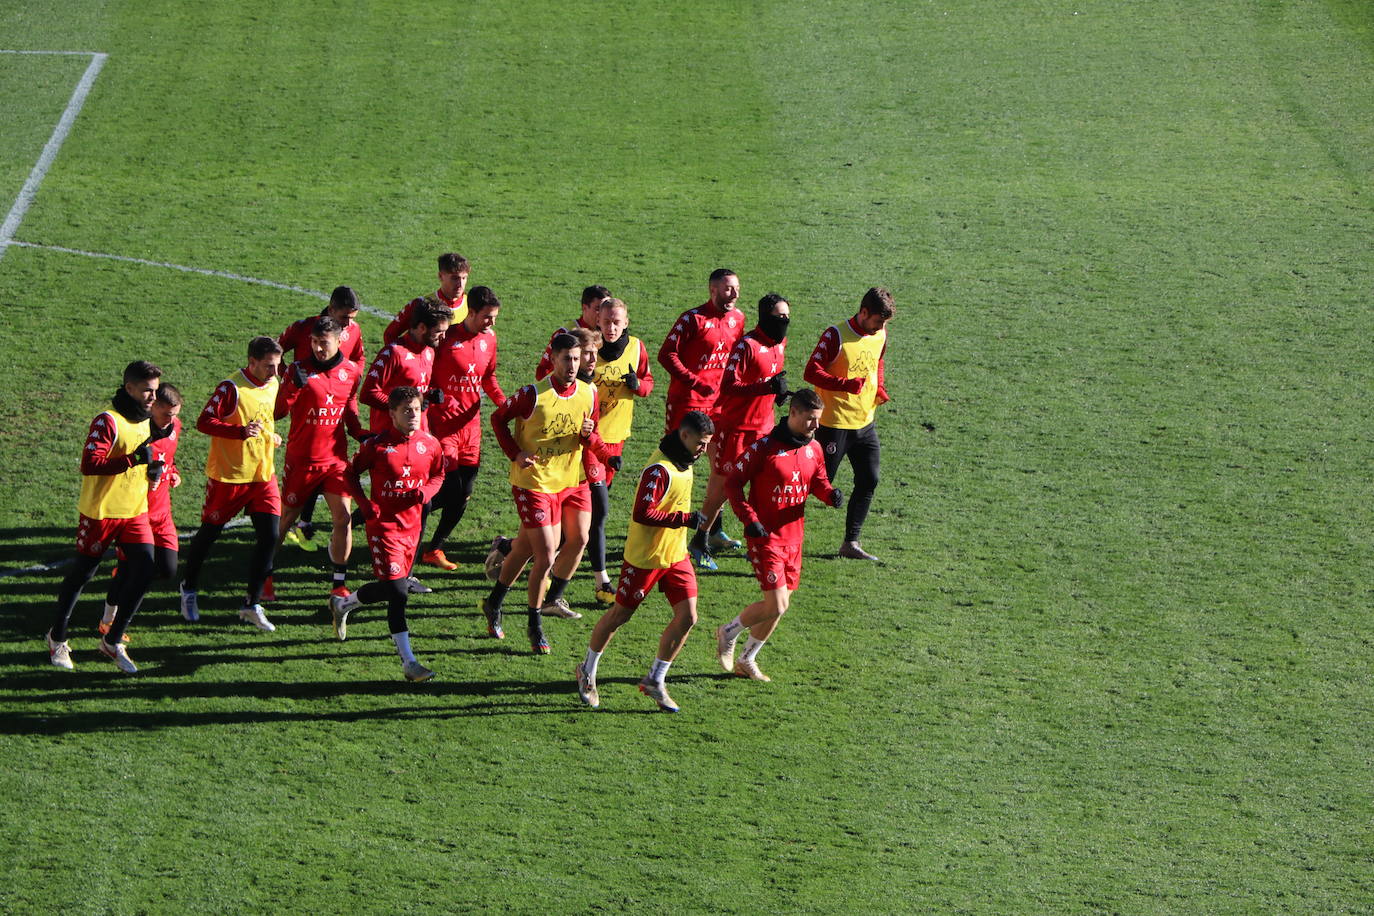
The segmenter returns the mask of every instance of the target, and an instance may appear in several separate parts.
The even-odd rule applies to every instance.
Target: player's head
[[[820,397],[813,389],[803,388],[791,394],[787,423],[791,434],[801,438],[811,438],[819,426],[823,406]]]
[[[446,253],[438,256],[438,270],[439,288],[445,297],[453,299],[460,295],[466,287],[470,271],[469,261],[458,253]]]
[[[589,382],[593,380],[599,349],[602,343],[601,331],[582,328],[578,328],[572,334],[577,338],[580,355],[577,378]]]
[[[549,376],[564,386],[571,384],[576,378],[581,360],[581,346],[579,338],[571,333],[561,333],[554,336],[550,344],[550,358],[553,365]]]
[[[677,431],[677,435],[687,453],[694,461],[705,452],[715,431],[714,423],[705,412],[694,410],[684,414]]]
[[[413,312],[410,333],[415,341],[435,348],[442,340],[452,320],[452,309],[436,299],[424,298]]]
[[[598,315],[598,324],[603,343],[610,344],[619,340],[628,326],[628,309],[622,300],[613,297],[604,299],[600,305]]]
[[[399,386],[392,389],[388,396],[388,411],[394,426],[403,436],[408,436],[420,429],[422,418],[422,394],[418,388],[411,386]]]
[[[733,270],[726,268],[718,268],[711,273],[708,282],[709,293],[712,304],[723,310],[727,310],[733,307],[740,294],[740,285],[738,276]]]
[[[359,308],[359,302],[356,292],[349,286],[338,286],[332,291],[327,309],[328,316],[332,318],[342,327],[346,327],[354,318]]]
[[[167,383],[161,383],[158,388],[155,399],[151,407],[152,420],[155,425],[161,428],[169,425],[180,413],[182,405],[182,395],[176,387]]]
[[[610,291],[603,285],[595,284],[584,288],[581,298],[582,322],[589,327],[595,327],[599,319],[599,309],[602,302],[611,297]]]
[[[493,327],[500,312],[501,302],[492,290],[485,286],[478,286],[470,289],[466,304],[468,310],[463,322],[466,330],[473,334],[481,333]]]
[[[250,340],[247,348],[248,370],[258,381],[264,382],[276,375],[280,366],[283,351],[276,339],[266,336],[258,336]]]
[[[310,344],[312,354],[317,361],[322,364],[334,359],[340,348],[340,338],[342,329],[337,321],[328,316],[322,316],[315,321],[311,331]]]
[[[122,377],[124,391],[146,410],[153,404],[160,381],[162,370],[153,363],[143,360],[138,360],[127,365]]]
[[[855,322],[867,333],[874,333],[882,329],[896,312],[891,294],[884,288],[875,287],[870,289],[863,295]]]
[[[790,320],[790,304],[778,293],[768,293],[759,300],[758,307],[758,313],[759,317],[758,326],[760,330],[776,343],[785,340]]]

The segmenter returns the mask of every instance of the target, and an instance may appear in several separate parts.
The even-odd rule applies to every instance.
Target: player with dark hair
[[[399,385],[389,393],[391,421],[389,428],[365,441],[345,474],[363,515],[376,578],[351,595],[330,597],[330,608],[336,637],[346,640],[348,617],[360,604],[387,602],[390,634],[402,662],[403,675],[407,680],[421,682],[432,679],[434,672],[419,663],[412,651],[406,613],[409,591],[407,577],[422,532],[422,506],[432,500],[443,484],[443,453],[437,438],[422,430],[423,400],[420,388]],[[371,499],[363,489],[360,478],[364,472],[370,475]]]
[[[550,652],[539,615],[545,604],[545,577],[552,573],[551,586],[565,587],[585,546],[590,515],[590,501],[582,463],[584,447],[601,448],[597,433],[598,397],[595,385],[577,378],[584,345],[577,335],[563,334],[553,340],[553,371],[544,380],[523,387],[492,414],[491,423],[499,444],[511,462],[509,478],[522,529],[501,567],[496,583],[481,605],[491,635],[503,639],[502,608],[505,596],[529,560],[533,560],[528,583],[528,634],[533,652],[540,655]]]
[[[895,313],[892,296],[886,289],[874,287],[864,294],[858,312],[842,325],[832,326],[824,331],[807,364],[804,377],[819,390],[824,408],[816,438],[824,448],[828,476],[833,480],[843,458],[847,455],[855,478],[852,495],[846,515],[845,532],[838,556],[851,559],[877,560],[860,546],[860,537],[879,478],[880,446],[874,420],[876,407],[890,400],[885,384],[886,325]]]
[[[247,366],[219,384],[196,421],[197,430],[211,437],[206,465],[207,487],[200,526],[188,547],[180,594],[181,612],[186,621],[199,621],[198,582],[202,565],[226,524],[242,511],[247,513],[255,531],[255,544],[250,558],[246,598],[238,613],[241,619],[268,633],[275,630],[260,604],[265,583],[270,574],[279,532],[281,501],[275,470],[274,451],[282,443],[274,428],[274,411],[282,349],[274,338],[261,336],[249,341]]]
[[[578,318],[553,332],[535,371],[535,380],[541,380],[549,375],[552,368],[552,342],[558,335],[574,333],[579,329],[599,330],[600,305],[607,299],[611,298],[611,292],[603,285],[592,285],[584,288],[581,295],[581,313]]]
[[[332,517],[333,525],[329,548],[332,594],[346,594],[346,571],[352,545],[350,525],[350,492],[345,475],[348,461],[348,436],[361,441],[364,437],[357,400],[363,366],[347,359],[341,348],[341,328],[331,317],[317,317],[306,356],[293,362],[282,377],[273,410],[276,420],[290,415],[291,425],[285,448],[284,467],[282,530],[288,531],[304,507],[313,501],[315,494],[322,492]]]
[[[443,401],[429,412],[431,429],[441,442],[446,460],[444,485],[433,500],[440,513],[434,531],[421,556],[421,562],[446,570],[456,569],[457,564],[448,559],[443,550],[444,542],[461,520],[472,495],[481,457],[480,403],[484,392],[498,408],[506,403],[506,397],[496,378],[498,341],[494,329],[502,304],[490,288],[478,285],[470,291],[466,315],[462,322],[452,324],[438,350],[433,371],[433,384],[443,392]]]
[[[711,413],[717,432],[712,440],[710,452],[711,466],[702,510],[707,523],[695,533],[688,548],[701,568],[715,569],[707,531],[715,522],[725,501],[725,482],[735,461],[775,424],[775,405],[785,399],[787,392],[785,361],[786,338],[790,317],[790,304],[778,293],[769,293],[760,299],[758,305],[758,324],[735,344],[721,378],[720,392]]]
[[[121,387],[113,394],[112,409],[98,415],[92,420],[81,458],[82,487],[78,501],[79,518],[76,539],[76,558],[59,589],[53,623],[45,638],[51,664],[70,670],[74,668],[67,639],[70,617],[86,583],[90,581],[109,545],[118,544],[124,550],[124,584],[116,599],[118,610],[98,645],[101,652],[127,674],[138,672],[123,643],[123,636],[150,583],[154,558],[154,537],[148,519],[148,497],[150,477],[160,475],[164,468],[152,462],[150,415],[162,371],[149,361],[134,361],[125,368]]]
[[[625,545],[624,560],[613,605],[595,625],[584,662],[574,668],[579,696],[590,707],[600,706],[596,677],[598,663],[611,638],[625,624],[655,585],[666,595],[674,615],[661,635],[657,656],[639,685],[640,691],[654,700],[663,711],[676,712],[680,709],[666,691],[665,677],[696,621],[696,577],[686,549],[687,532],[701,521],[701,512],[690,512],[693,482],[691,466],[706,449],[714,428],[709,416],[699,411],[688,411],[678,429],[664,436],[640,477]]]
[[[414,325],[414,314],[423,302],[446,305],[452,313],[451,319],[453,323],[460,323],[466,315],[466,285],[470,272],[470,265],[467,259],[457,253],[446,253],[437,257],[439,286],[433,294],[412,299],[396,316],[383,332],[383,344],[390,344],[406,334]]]
[[[744,320],[735,305],[740,293],[739,277],[732,270],[721,268],[711,272],[708,283],[709,301],[681,314],[658,351],[658,360],[668,371],[670,378],[665,417],[665,432],[676,430],[686,412],[696,409],[711,414],[718,395],[722,376],[730,354],[744,331]],[[711,548],[720,551],[739,548],[739,542],[724,534],[719,515],[711,529]],[[693,557],[700,567],[710,569],[717,568],[709,553],[702,553]]]
[[[822,411],[822,401],[812,389],[802,389],[792,395],[788,415],[768,434],[754,443],[735,464],[726,484],[730,505],[745,526],[749,557],[764,598],[747,606],[735,619],[717,629],[717,658],[723,669],[739,676],[761,681],[771,680],[757,666],[756,656],[789,606],[791,596],[799,584],[807,496],[811,494],[835,508],[843,506],[843,494],[829,484],[821,448],[813,439]],[[745,628],[751,633],[739,661],[733,661],[735,641]]]

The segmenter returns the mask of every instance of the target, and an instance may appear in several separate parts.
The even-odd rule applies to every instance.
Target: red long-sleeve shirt
[[[181,436],[182,426],[180,418],[173,418],[170,431],[164,436],[149,443],[150,447],[150,464],[160,461],[164,463],[163,472],[155,485],[150,480],[149,495],[149,514],[164,513],[170,511],[172,480],[180,475],[175,462],[176,454]],[[160,432],[156,427],[151,427],[154,437]]]
[[[798,447],[779,434],[779,428],[772,432],[755,442],[735,464],[726,481],[726,492],[733,510],[744,524],[761,523],[771,536],[788,545],[801,544],[804,533],[804,514],[806,498],[811,492],[828,505],[833,505],[834,491],[826,473],[823,449],[813,439]],[[746,485],[750,486],[748,497],[743,493]]]
[[[314,327],[319,318],[328,316],[328,308],[316,315],[308,316],[289,325],[277,340],[284,352],[291,352],[290,361],[308,360],[311,355],[310,339]],[[365,366],[365,351],[360,324],[351,320],[340,331],[340,349],[346,360]],[[287,358],[282,359],[280,371],[284,375],[289,363]]]
[[[774,342],[757,328],[742,337],[734,347],[721,378],[721,389],[712,413],[719,434],[738,432],[761,432],[772,428],[775,422],[774,413],[775,395],[772,379],[784,370],[786,341]]]
[[[744,321],[738,309],[722,311],[709,302],[682,313],[659,349],[658,360],[670,374],[670,383],[667,398],[670,405],[682,405],[682,410],[701,410],[709,412],[717,397],[721,378],[732,349],[744,332]],[[704,387],[708,391],[699,391],[693,386]]]
[[[863,379],[842,379],[828,370],[840,352],[841,340],[836,328],[831,326],[821,336],[807,363],[804,373],[804,380],[817,387],[833,391],[845,391],[855,395],[862,389]],[[877,403],[884,403],[889,399],[885,387],[885,343],[877,367],[878,390]],[[848,322],[851,329],[859,335],[869,336],[852,317]]]
[[[411,328],[415,310],[424,299],[429,297],[418,297],[413,299],[400,311],[383,332],[383,344],[390,344],[406,334]],[[456,312],[464,305],[466,297],[466,290],[453,300],[444,296],[441,291],[436,290],[432,297],[447,305]],[[459,320],[455,314],[455,324]]]
[[[360,506],[368,505],[374,522],[382,527],[408,534],[418,533],[422,520],[422,506],[436,495],[443,483],[444,459],[440,443],[428,432],[418,431],[407,437],[392,428],[366,440],[351,463],[347,477],[350,490]],[[363,489],[360,478],[365,472],[371,476],[371,499]]]
[[[293,379],[294,373],[289,369],[280,383],[273,414],[278,419],[290,414],[292,427],[286,444],[286,461],[294,465],[324,464],[336,459],[348,460],[348,435],[358,440],[363,437],[357,395],[362,375],[361,366],[345,359],[329,370],[321,370],[312,356],[295,364],[307,378],[305,388],[298,388]]]
[[[473,335],[462,323],[451,326],[437,352],[432,375],[433,385],[444,391],[444,402],[430,410],[430,427],[435,434],[443,438],[480,421],[479,406],[484,391],[497,407],[505,403],[507,399],[496,378],[498,344],[496,335],[489,329]]]
[[[388,398],[394,387],[415,386],[423,393],[430,387],[435,353],[433,348],[422,342],[417,342],[412,335],[406,334],[382,348],[368,372],[359,394],[359,402],[370,406],[369,429],[374,433],[393,428],[388,409]]]

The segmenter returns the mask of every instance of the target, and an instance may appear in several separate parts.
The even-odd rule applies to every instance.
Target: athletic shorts
[[[179,550],[179,544],[178,533],[172,517],[170,506],[156,510],[150,510],[147,516],[153,536],[153,543],[157,547],[175,552]]]
[[[512,491],[522,528],[536,528],[560,525],[565,511],[591,511],[590,489],[586,482],[551,494],[512,486]]]
[[[285,478],[282,488],[282,499],[286,505],[302,509],[315,492],[327,492],[342,496],[350,496],[345,475],[348,464],[341,459],[335,459],[326,463],[298,464],[289,461],[285,467]]]
[[[711,465],[713,472],[722,477],[727,477],[734,470],[732,466],[752,444],[762,437],[764,433],[756,431],[733,431],[723,435],[713,436],[709,447],[711,454]]]
[[[747,539],[747,556],[753,567],[761,588],[765,592],[785,587],[790,591],[795,591],[799,584],[801,568],[802,544],[778,543],[775,538],[753,538]]]
[[[608,464],[603,462],[593,453],[591,449],[587,447],[584,451],[584,467],[588,484],[603,484],[609,487],[613,481],[617,471]],[[619,457],[623,454],[624,442],[612,444],[606,443],[608,458],[612,455]]]
[[[655,569],[642,569],[627,562],[623,563],[616,592],[616,603],[628,610],[636,609],[656,584],[668,600],[669,604],[673,605],[697,595],[697,582],[690,558],[684,558],[670,567]]]
[[[419,530],[409,531],[382,526],[374,521],[365,522],[365,530],[372,558],[374,576],[383,581],[405,578],[410,575],[420,535]]]
[[[207,480],[205,501],[202,513],[202,522],[223,525],[242,512],[281,515],[281,501],[276,476],[267,481],[240,483],[230,483],[211,479]]]
[[[697,410],[710,415],[713,408],[712,402],[704,404],[679,401],[675,403],[670,401],[666,404],[665,415],[665,434],[674,431],[679,427],[684,416],[692,410]]]
[[[146,512],[132,518],[94,519],[80,513],[75,541],[77,552],[90,558],[100,558],[112,544],[155,544],[154,537]]]
[[[458,466],[476,466],[480,464],[481,442],[481,423],[474,422],[441,438],[441,444],[445,460],[445,470],[450,470]]]

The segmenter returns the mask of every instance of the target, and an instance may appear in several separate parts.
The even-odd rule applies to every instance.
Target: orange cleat
[[[421,557],[421,563],[448,571],[455,570],[459,565],[449,560],[441,549],[433,549],[423,553]]]

